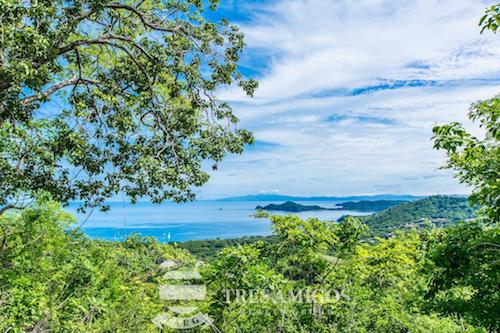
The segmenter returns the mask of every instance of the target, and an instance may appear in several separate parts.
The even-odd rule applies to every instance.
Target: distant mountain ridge
[[[250,195],[230,197],[218,199],[215,201],[333,201],[337,202],[348,201],[360,201],[362,200],[367,201],[386,200],[409,201],[415,201],[426,197],[427,196],[404,195],[383,194],[375,195],[340,196],[313,196],[309,197],[272,194],[258,194],[256,195]]]

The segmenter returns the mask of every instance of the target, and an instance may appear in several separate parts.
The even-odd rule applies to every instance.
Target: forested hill
[[[362,221],[367,224],[374,235],[381,236],[387,236],[393,231],[423,226],[424,220],[428,220],[437,226],[445,226],[460,221],[470,219],[475,217],[477,208],[470,207],[466,197],[444,196],[432,196],[416,201],[403,203],[374,214],[362,217]]]

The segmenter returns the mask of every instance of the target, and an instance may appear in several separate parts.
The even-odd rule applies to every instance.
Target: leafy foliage
[[[496,96],[490,99],[473,103],[468,116],[473,121],[478,121],[484,132],[484,137],[477,137],[467,132],[461,124],[455,123],[434,127],[435,148],[445,150],[448,156],[448,162],[446,167],[457,171],[457,178],[463,183],[473,186],[474,190],[470,201],[481,206],[482,220],[471,224],[460,225],[445,232],[434,247],[432,259],[434,276],[430,293],[435,307],[443,312],[459,314],[471,322],[479,323],[493,331],[500,330],[499,318],[500,298],[500,290],[498,282],[500,278],[500,267],[498,257],[500,250],[499,224],[500,220],[500,97]],[[500,4],[489,8],[480,22],[483,31],[488,29],[496,33],[500,20]]]
[[[31,1],[3,0],[0,4],[1,21],[0,58],[0,193],[0,206],[20,197],[34,198],[42,191],[51,193],[52,197],[62,202],[76,199],[85,201],[87,206],[96,206],[117,193],[123,193],[134,201],[149,196],[154,203],[169,199],[182,201],[194,198],[192,189],[205,183],[209,175],[202,165],[205,160],[217,163],[228,153],[240,153],[244,145],[253,141],[251,134],[237,126],[238,121],[228,105],[215,97],[215,91],[225,85],[238,84],[251,96],[256,86],[256,81],[245,80],[238,71],[237,64],[244,44],[242,35],[237,28],[226,21],[212,22],[206,19],[205,11],[216,9],[217,1],[170,0],[118,1],[70,0]]]
[[[121,243],[115,243],[92,240],[75,231],[64,231],[75,220],[54,203],[49,203],[24,210],[21,214],[0,217],[0,235],[4,240],[0,249],[0,332],[152,332],[157,330],[150,320],[164,308],[158,297],[158,282],[162,278],[157,264],[166,259],[194,261],[187,253],[159,243],[153,239],[133,237]]]
[[[379,239],[376,244],[358,243],[366,228],[355,219],[349,218],[342,224],[323,223],[314,219],[304,220],[291,216],[279,216],[272,219],[277,239],[274,243],[260,242],[224,249],[219,259],[206,275],[210,283],[211,297],[211,316],[218,319],[215,324],[226,332],[485,332],[486,321],[476,321],[477,326],[455,317],[459,311],[455,308],[443,312],[425,297],[430,289],[428,282],[433,277],[431,254],[437,254],[431,244],[441,244],[435,231],[413,231],[406,235],[400,233],[389,239]],[[234,294],[224,297],[224,291],[237,289],[242,297],[236,298]],[[313,298],[299,298],[305,295],[307,290],[316,290]],[[336,291],[337,297],[327,297],[327,291]],[[497,291],[489,290],[489,297],[499,296]]]
[[[433,301],[432,307],[444,313],[458,313],[466,318],[471,322],[481,324],[493,330],[500,328],[498,320],[500,316],[500,287],[498,283],[500,279],[500,227],[485,226],[477,223],[461,224],[438,232],[438,241],[432,247],[431,254],[433,278],[429,293]]]
[[[480,19],[479,25],[481,28],[481,33],[485,31],[487,29],[493,31],[495,34],[500,24],[500,4],[496,4],[487,8],[485,15]]]
[[[168,197],[181,200],[190,198],[190,185],[202,184],[206,176],[199,167],[203,158],[220,159],[226,151],[240,151],[242,143],[250,140],[248,133],[224,129],[200,120],[201,111],[212,110],[216,119],[236,123],[228,108],[210,99],[216,87],[236,81],[251,91],[253,84],[242,81],[235,68],[242,37],[235,29],[207,22],[201,17],[202,1],[142,1],[136,8],[130,2],[90,1],[40,1],[37,6],[11,0],[0,1],[4,21],[0,75],[0,177],[0,205],[20,193],[34,195],[44,190],[63,201],[82,196],[92,206],[121,189],[134,200],[145,194],[158,201]],[[272,216],[274,239],[226,248],[212,265],[204,266],[203,275],[209,287],[209,299],[202,305],[223,332],[496,332],[500,331],[499,202],[499,102],[498,97],[472,105],[470,119],[479,120],[486,133],[483,139],[471,135],[458,123],[435,127],[435,146],[448,152],[448,167],[457,170],[459,181],[475,186],[471,201],[481,207],[482,218],[445,228],[414,228],[406,233],[395,231],[390,238],[365,242],[368,223],[385,232],[428,218],[441,225],[473,216],[474,211],[463,198],[433,197],[391,208],[363,222],[348,216],[340,223],[325,223],[315,219],[303,220],[295,216]],[[151,319],[165,307],[157,297],[157,283],[162,281],[158,264],[167,258],[195,263],[190,254],[148,238],[132,237],[120,244],[88,239],[75,230],[67,230],[73,220],[57,203],[41,201],[20,213],[0,214],[0,331],[15,332],[158,332]],[[61,112],[47,118],[37,114],[38,106],[56,92],[69,93],[68,106]],[[498,6],[493,6],[480,23],[496,32]],[[68,169],[70,165],[82,167],[84,177],[71,179]],[[227,290],[240,290],[245,296],[235,301],[227,300]],[[225,49],[222,63],[214,59],[218,48]],[[157,15],[173,10],[169,20]],[[143,124],[142,110],[152,117]],[[205,332],[209,329],[200,327],[191,330]],[[253,298],[253,291],[266,291]],[[71,93],[62,88],[73,86]],[[160,128],[166,123],[173,127]]]
[[[498,96],[491,99],[474,103],[471,107],[469,114],[471,120],[480,122],[480,126],[486,131],[483,139],[476,137],[466,131],[460,123],[454,123],[434,127],[434,135],[435,148],[445,150],[448,156],[448,162],[445,167],[457,171],[457,178],[462,182],[472,186],[474,191],[470,198],[471,202],[484,206],[486,216],[493,222],[500,222],[500,216],[500,104],[500,100]]]

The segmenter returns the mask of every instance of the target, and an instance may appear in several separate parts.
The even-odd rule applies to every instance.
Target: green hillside
[[[426,220],[430,221],[435,225],[440,227],[449,225],[456,222],[470,219],[476,216],[476,208],[470,206],[466,197],[444,196],[432,196],[413,202],[407,202],[387,209],[372,215],[361,217],[362,221],[369,226],[373,235],[380,236],[387,236],[393,231],[418,227],[423,226]]]

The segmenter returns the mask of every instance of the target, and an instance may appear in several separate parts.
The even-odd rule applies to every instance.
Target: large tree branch
[[[23,99],[21,103],[25,105],[34,102],[43,98],[47,98],[54,93],[68,86],[75,85],[79,82],[83,82],[89,84],[93,84],[97,85],[101,83],[94,80],[82,79],[78,77],[73,77],[73,78],[59,82],[59,83],[55,84],[49,88],[44,92],[27,97]]]
[[[2,231],[3,238],[1,243],[0,250],[2,250],[5,246],[7,242],[7,233],[4,226],[2,225],[0,225],[0,227]]]
[[[138,7],[140,4],[137,6],[132,6],[119,3],[111,3],[104,6],[111,9],[120,9],[129,11],[138,16],[144,28],[149,29],[147,28],[157,31],[172,33],[172,34],[176,33],[180,33],[185,37],[191,40],[196,47],[200,50],[200,47],[194,38],[188,34],[182,32],[182,25],[177,25],[173,28],[168,28],[158,24],[150,21],[147,17],[147,14],[139,10]]]
[[[59,54],[61,55],[74,50],[81,46],[94,44],[105,45],[120,49],[125,52],[146,76],[150,83],[150,79],[145,69],[128,49],[124,46],[114,43],[113,40],[118,40],[132,44],[136,48],[150,60],[154,62],[155,58],[148,53],[145,49],[130,38],[125,36],[113,35],[106,35],[96,39],[84,39],[76,41],[60,48],[59,49]],[[74,78],[63,81],[50,87],[47,91],[26,98],[21,102],[24,104],[29,104],[44,97],[47,98],[52,94],[68,86],[76,85],[80,82],[94,84],[98,84],[99,82],[91,80],[82,79],[81,77],[74,77]],[[78,65],[81,66],[78,51],[77,53]],[[80,66],[79,70],[81,70]]]
[[[22,100],[22,104],[28,104],[45,97],[46,98],[57,91],[64,88],[64,87],[69,86],[75,84],[78,80],[78,78],[74,78],[62,81],[52,86],[45,91],[46,92],[36,94],[25,98]]]
[[[65,46],[59,47],[59,51],[57,55],[61,55],[73,50],[77,47],[82,45],[101,44],[108,42],[111,40],[120,40],[131,44],[152,61],[156,59],[148,53],[144,48],[129,37],[113,35],[108,36],[103,38],[102,37],[94,40],[80,40],[69,44]],[[144,27],[158,31],[174,33],[181,27],[179,26],[172,29],[164,27],[155,23],[150,21],[147,14],[139,10],[140,3],[136,6],[127,5],[119,3],[111,3],[103,6],[106,7],[104,8],[126,10],[132,12],[139,18]],[[77,24],[85,20],[90,19],[92,15],[97,12],[93,9],[81,15],[73,18],[72,23]],[[4,91],[12,86],[12,81],[8,79],[4,81],[0,81],[0,92]],[[33,67],[37,68],[54,59],[46,59],[42,60],[37,60],[33,61]],[[55,45],[58,45],[60,41],[56,41]]]
[[[96,44],[106,44],[111,45],[111,40],[119,40],[130,44],[142,53],[151,61],[157,60],[152,56],[142,46],[129,37],[116,35],[106,35],[96,39],[83,39],[58,48],[59,50],[57,55],[62,55],[77,48],[78,46]],[[172,29],[166,28],[151,22],[146,18],[146,14],[137,9],[137,7],[116,3],[112,3],[104,6],[111,9],[121,9],[130,11],[139,17],[144,27],[159,31],[172,33],[177,31],[179,27]],[[96,11],[91,10],[75,18],[74,17],[74,22],[78,23],[91,17]],[[4,91],[12,86],[12,80],[6,80],[4,81],[0,81],[0,92]],[[38,68],[53,59],[45,59],[43,60],[37,60],[33,62],[33,67]],[[56,42],[56,46],[60,43]],[[130,51],[126,53],[130,55]]]
[[[490,243],[492,242],[484,242],[480,243],[474,246],[475,247],[489,247],[496,248],[500,249],[500,244]]]
[[[23,207],[17,206],[13,204],[8,204],[0,208],[0,216],[4,214],[7,211],[13,209],[23,209]]]

